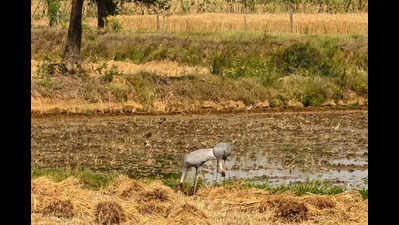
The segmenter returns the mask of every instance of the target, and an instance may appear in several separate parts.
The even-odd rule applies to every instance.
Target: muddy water
[[[32,157],[32,168],[88,169],[99,172],[123,173],[133,177],[162,176],[166,174],[181,174],[183,154],[200,148],[208,148],[220,141],[234,142],[232,156],[226,161],[227,175],[226,179],[248,179],[256,182],[274,185],[294,183],[317,179],[331,182],[336,184],[359,188],[368,186],[365,181],[368,177],[368,110],[353,111],[269,113],[245,114],[197,115],[155,116],[80,117],[58,117],[32,119],[31,153]],[[212,161],[205,164],[202,170],[203,177],[207,183],[214,183],[216,162]],[[151,144],[150,149],[143,146],[146,141]],[[219,177],[219,182],[223,180]]]

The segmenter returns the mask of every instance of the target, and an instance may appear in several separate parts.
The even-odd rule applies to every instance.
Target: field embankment
[[[70,177],[60,182],[56,182],[47,177],[32,178],[31,195],[31,219],[33,224],[58,224],[62,223],[85,224],[89,223],[106,224],[211,224],[310,224],[368,224],[368,200],[363,200],[362,195],[357,191],[348,191],[337,194],[329,195],[306,194],[301,196],[297,196],[289,192],[276,193],[272,194],[268,191],[245,187],[239,184],[234,184],[217,187],[204,187],[200,189],[195,197],[177,194],[174,190],[158,181],[133,180],[121,175],[104,187],[96,190],[85,187],[78,179]]]
[[[128,33],[109,32],[102,34],[88,28],[84,30],[82,50],[83,68],[74,74],[64,74],[54,63],[59,62],[65,42],[66,30],[41,28],[32,30],[32,70],[31,97],[33,114],[60,113],[95,113],[99,112],[128,113],[136,112],[147,113],[167,113],[211,111],[247,111],[272,107],[296,107],[330,105],[368,105],[368,39],[363,36],[349,36],[341,37],[298,35],[273,35],[262,33]]]

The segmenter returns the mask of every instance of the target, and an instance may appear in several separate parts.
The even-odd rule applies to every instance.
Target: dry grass
[[[166,18],[166,25],[162,25],[166,32],[218,32],[241,31],[263,32],[286,33],[290,32],[289,14],[270,14],[260,15],[250,14],[246,15],[246,26],[244,25],[244,14],[224,14],[210,13],[208,14],[194,14],[178,16],[179,15],[173,15]],[[294,14],[294,32],[302,34],[368,34],[368,13],[363,13],[359,14]],[[145,15],[143,16],[121,16],[109,17],[110,20],[114,19],[119,22],[123,29],[137,31],[156,31],[156,20],[154,15]],[[96,26],[96,21],[93,17],[87,20],[88,26]]]
[[[171,8],[165,13],[170,14],[189,14],[201,12],[224,13],[238,13],[249,12],[255,14],[280,13],[288,11],[287,5],[282,1],[277,0],[267,1],[263,4],[259,3],[253,8],[249,7],[245,9],[244,2],[237,0],[230,1],[218,0],[214,1],[198,0],[188,3],[189,2],[178,0],[169,0]],[[296,4],[295,7],[296,12],[309,14],[326,12],[329,13],[349,13],[368,12],[368,2],[352,1],[349,6],[346,1],[339,1],[334,3],[328,2],[311,1],[307,2],[301,2],[303,3]],[[126,2],[119,6],[119,13],[122,15],[131,15],[154,14],[154,7],[147,8],[141,4],[133,2]],[[31,5],[32,17],[35,18],[46,15],[46,7],[43,0],[32,0]],[[85,0],[83,10],[83,15],[91,17],[96,16],[97,10],[97,5]],[[71,5],[70,1],[61,1],[61,11],[69,16]],[[360,7],[360,2],[363,5]]]
[[[248,189],[235,185],[223,187],[205,187],[199,191],[197,196],[189,197],[175,193],[175,191],[165,186],[159,181],[147,182],[132,180],[124,176],[121,176],[106,187],[98,191],[86,189],[73,177],[57,183],[46,177],[41,177],[32,180],[31,193],[31,214],[32,224],[82,224],[95,223],[100,213],[108,215],[113,224],[177,224],[264,224],[368,224],[368,200],[363,200],[360,194],[356,191],[350,191],[335,195],[322,196],[316,195],[307,195],[300,197],[295,196],[289,193],[277,194],[270,194],[265,191],[254,189]],[[72,217],[64,218],[42,213],[48,205],[56,201],[69,202],[73,207],[69,207],[72,211]]]
[[[205,67],[195,66],[180,65],[179,63],[171,61],[153,61],[142,64],[136,64],[128,62],[109,60],[111,61],[105,61],[94,63],[88,63],[83,66],[88,72],[89,70],[90,75],[96,76],[96,69],[105,63],[108,69],[115,67],[120,73],[127,74],[133,74],[141,72],[155,73],[161,76],[172,77],[179,77],[191,74],[210,74],[209,69]]]
[[[89,82],[76,76],[50,75],[45,79],[38,77],[38,67],[44,62],[32,60],[31,65],[32,74],[31,107],[32,114],[37,115],[51,113],[83,114],[90,113],[136,113],[140,112],[153,113],[163,113],[217,111],[232,112],[230,111],[262,110],[271,106],[274,98],[280,94],[272,88],[267,89],[249,80],[245,81],[236,81],[222,80],[210,74],[208,69],[203,67],[181,65],[175,62],[166,61],[150,62],[140,65],[127,62],[115,61],[102,61],[95,63],[87,63],[81,64],[90,78]],[[284,79],[283,90],[289,100],[286,104],[292,107],[303,107],[302,103],[295,97],[297,92],[302,93],[305,86],[298,79],[292,84],[292,79]],[[332,106],[339,105],[367,105],[368,101],[364,97],[360,97],[353,92],[347,93],[338,103],[328,97],[323,104]],[[150,89],[134,90],[128,79],[136,79],[131,82],[141,82],[143,78],[156,81],[150,81],[157,83],[157,94],[151,89],[153,84],[143,84],[145,88]],[[113,66],[120,75],[115,75],[106,88],[100,81],[104,75],[105,71],[110,71]],[[125,100],[118,100],[117,95],[110,93],[116,90],[127,96]],[[143,75],[137,76],[141,72],[147,72],[152,75]],[[148,98],[148,102],[144,101],[140,96]],[[216,90],[209,93],[208,89]],[[99,73],[101,66],[104,70]],[[247,98],[251,103],[245,102]],[[89,99],[97,99],[95,102]]]
[[[207,67],[197,66],[193,66],[181,65],[177,62],[169,61],[152,61],[142,64],[136,64],[129,62],[109,60],[107,61],[99,61],[95,63],[89,62],[82,64],[82,68],[91,76],[95,77],[100,76],[99,72],[99,68],[103,66],[103,71],[112,69],[114,67],[119,73],[128,74],[135,74],[140,72],[155,73],[158,75],[168,77],[181,77],[186,75],[195,74],[209,74],[210,72]],[[38,76],[38,70],[40,66],[45,61],[41,61],[32,59],[31,62],[31,77],[34,78]]]
[[[242,31],[255,32],[290,33],[290,23],[288,14],[264,14],[260,15],[254,14],[246,14],[246,26],[244,23],[244,14],[205,13],[207,14],[174,15],[166,17],[166,24],[160,24],[164,32],[244,32]],[[359,13],[355,14],[294,14],[294,32],[301,34],[311,34],[348,35],[357,34],[368,35],[368,13]],[[119,15],[117,16],[108,17],[109,21],[117,21],[121,26],[123,31],[156,32],[156,15]],[[97,24],[97,20],[94,16],[84,20],[84,24],[92,28],[96,28]],[[32,26],[47,26],[47,19],[32,20]]]

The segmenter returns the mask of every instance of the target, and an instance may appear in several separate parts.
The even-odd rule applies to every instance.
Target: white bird
[[[217,174],[220,172],[224,178],[227,171],[223,167],[223,163],[219,160],[223,160],[224,163],[227,157],[231,155],[232,150],[232,146],[229,144],[224,142],[216,144],[214,148],[205,149],[201,149],[197,150],[185,155],[184,160],[184,165],[181,179],[177,189],[179,193],[183,188],[183,183],[185,179],[188,168],[194,167],[196,169],[195,173],[194,184],[194,189],[193,193],[195,194],[196,190],[198,171],[200,166],[201,166],[206,162],[210,160],[217,160],[217,166],[216,181],[217,179]]]

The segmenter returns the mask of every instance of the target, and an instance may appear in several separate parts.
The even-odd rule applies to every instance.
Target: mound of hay
[[[197,196],[204,198],[209,201],[213,203],[218,205],[223,204],[227,200],[234,200],[234,202],[248,202],[257,201],[264,196],[270,194],[266,191],[252,188],[246,188],[241,185],[237,183],[232,185],[227,186],[213,187],[208,187],[201,189],[197,192]]]
[[[185,225],[189,224],[204,225],[208,225],[212,224],[208,221],[208,216],[202,211],[198,209],[194,206],[190,204],[186,203],[183,203],[185,204],[179,206],[174,209],[174,212],[169,215],[168,225],[177,224]]]
[[[119,224],[122,222],[126,221],[126,217],[122,208],[118,203],[114,202],[101,202],[97,204],[95,215],[96,220],[96,223],[104,225]]]
[[[281,198],[283,199],[279,199],[271,200],[270,203],[276,206],[277,206],[277,211],[275,215],[276,219],[281,220],[285,222],[301,222],[307,220],[307,214],[308,210],[304,203],[294,198]]]
[[[138,206],[136,208],[140,214],[145,215],[159,215],[165,217],[167,217],[169,214],[171,210],[171,206],[169,205],[161,205],[153,203],[149,202],[151,203],[147,203],[141,204]]]
[[[308,196],[304,197],[304,201],[309,204],[314,206],[318,209],[322,210],[323,209],[328,209],[335,208],[336,204],[337,204],[335,200],[328,196],[320,196],[317,195],[313,196]]]
[[[144,187],[145,185],[141,183],[131,179],[126,176],[119,176],[115,181],[108,185],[105,192],[111,195],[115,195],[120,197],[124,199],[128,199],[136,195],[136,196],[141,194],[145,189]]]
[[[155,188],[155,189],[148,191],[144,192],[137,198],[137,202],[140,203],[136,208],[140,214],[146,215],[150,214],[154,214],[162,216],[166,218],[169,214],[171,210],[173,207],[173,202],[171,202],[172,197],[172,194],[167,192],[167,190],[159,188]]]
[[[170,198],[168,194],[165,190],[156,188],[157,189],[143,193],[139,200],[139,201],[144,202],[154,201],[165,202],[170,200]]]
[[[70,200],[63,201],[61,200],[56,200],[52,202],[42,210],[42,214],[45,216],[54,216],[60,218],[72,218],[74,215],[73,210],[73,206]]]
[[[127,177],[121,176],[110,183],[107,187],[97,190],[85,188],[78,179],[69,178],[60,182],[56,182],[46,177],[32,179],[31,192],[31,218],[32,224],[75,224],[79,225],[94,224],[118,224],[122,225],[133,224],[151,225],[182,224],[218,225],[227,224],[235,225],[242,224],[251,224],[255,225],[266,224],[318,224],[359,225],[368,223],[368,200],[363,200],[358,191],[350,191],[335,195],[312,195],[296,196],[291,193],[271,194],[262,190],[247,188],[237,185],[218,187],[207,186],[200,189],[196,196],[187,196],[177,193],[169,187],[165,186],[161,181],[141,181],[133,180]]]

